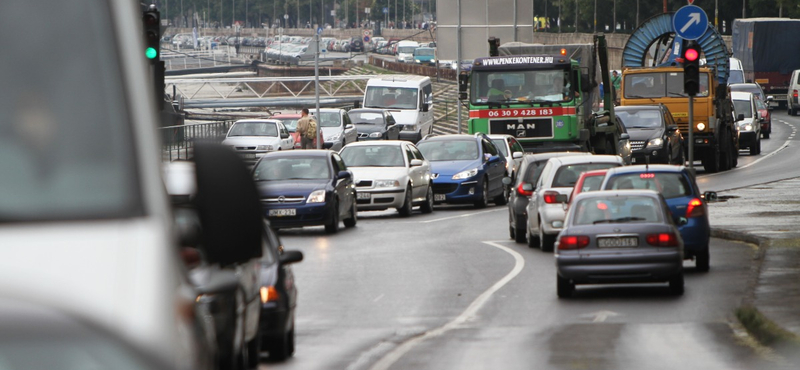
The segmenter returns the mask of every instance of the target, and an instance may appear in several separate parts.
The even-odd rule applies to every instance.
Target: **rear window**
[[[0,76],[3,86],[0,96],[0,197],[0,222],[72,220],[131,217],[143,214],[134,144],[136,138],[132,131],[121,72],[110,11],[106,1],[94,0],[68,1],[0,1],[0,36],[0,48],[4,54]],[[43,44],[52,58],[33,57],[42,53]],[[37,25],[32,27],[30,15],[35,15]]]
[[[503,156],[508,156],[507,148],[506,146],[505,139],[492,139],[492,141]]]
[[[610,163],[594,163],[592,164],[584,164],[566,165],[558,168],[553,182],[552,187],[573,187],[577,181],[581,173],[583,172],[601,169],[607,169],[618,166],[618,164]]]
[[[613,195],[609,196],[595,196],[583,199],[577,203],[574,209],[573,225],[588,225],[604,223],[654,222],[662,222],[663,211],[655,198],[647,196],[622,196]]]
[[[692,195],[692,190],[687,180],[683,174],[679,173],[627,173],[613,176],[609,179],[605,187],[606,190],[627,189],[647,189],[659,192],[667,199]]]

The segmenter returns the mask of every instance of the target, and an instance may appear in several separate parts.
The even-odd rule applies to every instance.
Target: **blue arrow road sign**
[[[679,37],[689,40],[695,40],[699,38],[707,31],[708,25],[708,18],[704,10],[698,6],[688,5],[680,8],[673,16],[673,26],[674,30]]]
[[[382,9],[384,14],[388,14],[389,12],[389,8],[387,7],[385,7]]]
[[[323,30],[322,26],[321,28],[320,26],[317,30],[317,34],[322,34]]]

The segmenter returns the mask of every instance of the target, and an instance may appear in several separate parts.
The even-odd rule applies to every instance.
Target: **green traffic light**
[[[157,57],[158,53],[156,49],[152,47],[148,47],[145,52],[146,57],[149,59],[154,59]]]

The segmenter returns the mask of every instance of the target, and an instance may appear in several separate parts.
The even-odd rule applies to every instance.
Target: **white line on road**
[[[756,164],[776,154],[787,147],[788,147],[793,135],[790,135],[781,147],[746,165],[737,167],[730,170],[737,170],[747,168]],[[724,174],[729,171],[719,172],[706,175],[703,177],[710,177],[719,175]],[[780,121],[784,123],[786,122]]]
[[[515,266],[509,273],[475,299],[463,313],[448,323],[440,327],[413,338],[403,343],[387,354],[373,365],[369,370],[386,370],[412,349],[418,344],[427,339],[439,336],[455,328],[473,318],[494,293],[500,289],[509,282],[521,272],[524,266],[524,258],[517,252],[509,248],[491,241],[484,241],[485,244],[492,246],[510,254],[515,258]]]
[[[489,210],[471,213],[463,214],[462,215],[446,217],[432,220],[424,221],[420,222],[423,223],[430,223],[449,220],[454,219],[473,216],[478,215],[485,213],[494,212],[500,210],[504,210],[507,208],[503,207],[498,207],[493,209]]]
[[[373,300],[373,303],[377,302],[385,296],[385,294],[382,294],[380,295],[376,298]]]

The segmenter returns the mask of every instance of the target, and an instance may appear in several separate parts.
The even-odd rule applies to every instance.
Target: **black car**
[[[268,352],[270,359],[275,360],[282,360],[293,355],[295,339],[295,314],[297,302],[297,292],[293,273],[290,264],[302,261],[303,255],[301,251],[286,250],[276,232],[265,221],[265,240],[261,265],[261,283],[260,289],[261,303],[260,324],[261,350]]]
[[[632,156],[632,164],[641,164],[650,163],[683,165],[685,161],[683,137],[668,108],[662,104],[657,105],[623,106],[615,108],[618,119],[622,122],[630,136]]]
[[[395,120],[389,111],[378,109],[368,109],[353,109],[348,112],[350,120],[355,125],[358,135],[358,141],[371,140],[398,140],[401,126],[397,125]]]
[[[338,231],[339,220],[343,220],[346,227],[355,227],[357,221],[356,198],[356,188],[353,181],[353,177],[338,153],[328,150],[294,150],[268,152],[255,165],[252,173],[260,195],[264,216],[269,220],[273,228],[283,228],[324,225],[327,233],[334,233]]]
[[[508,208],[509,212],[509,228],[510,236],[517,242],[522,243],[526,242],[526,228],[527,220],[526,209],[529,198],[533,193],[535,184],[538,180],[545,165],[550,158],[562,156],[582,154],[584,153],[555,152],[546,152],[548,153],[528,154],[523,157],[515,179],[508,177],[504,179],[504,183],[511,186],[509,194]]]
[[[353,37],[350,42],[350,44],[349,51],[354,52],[363,52],[364,50],[364,44],[362,39],[358,37]]]

